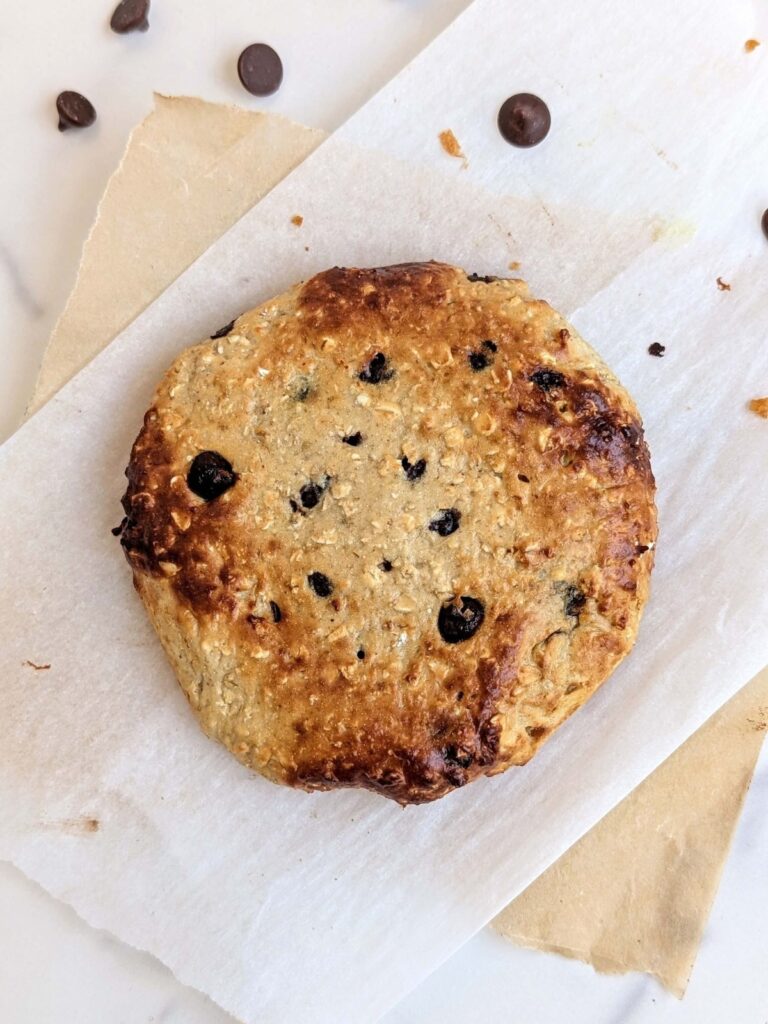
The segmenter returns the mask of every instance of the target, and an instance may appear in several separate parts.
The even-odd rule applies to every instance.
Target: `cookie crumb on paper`
[[[291,223],[297,227],[302,226],[304,220],[303,216],[299,214],[296,214],[291,217]]]
[[[716,280],[717,286],[720,291],[731,291],[731,285],[727,282],[722,279],[719,275]]]
[[[749,409],[764,419],[768,419],[768,397],[752,399],[749,403]]]
[[[751,38],[745,42],[744,47],[745,52],[750,53],[754,51],[758,47],[761,45],[759,40]]]
[[[458,140],[452,130],[448,129],[440,132],[438,136],[442,148],[449,156],[463,160],[466,167],[467,163],[466,157]]]

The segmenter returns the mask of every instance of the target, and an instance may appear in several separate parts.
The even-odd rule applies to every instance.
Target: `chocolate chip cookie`
[[[631,398],[601,360],[566,321],[518,281],[480,277],[440,263],[366,269],[333,268],[264,304],[179,356],[160,384],[130,456],[121,538],[138,590],[193,709],[207,733],[224,743],[241,762],[272,780],[308,790],[360,785],[406,804],[434,800],[476,778],[526,763],[547,736],[591,695],[632,647],[648,591],[656,532],[653,477],[639,415]]]

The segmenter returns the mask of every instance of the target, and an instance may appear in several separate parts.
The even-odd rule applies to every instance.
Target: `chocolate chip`
[[[333,591],[333,585],[331,581],[324,573],[314,571],[308,575],[307,580],[309,585],[316,595],[322,598],[328,597]]]
[[[216,451],[203,451],[193,459],[187,475],[187,485],[194,493],[208,501],[215,499],[232,487],[238,478],[230,462]]]
[[[438,515],[431,520],[428,527],[430,531],[436,532],[441,536],[449,536],[458,530],[460,523],[462,514],[457,508],[447,508],[440,510]]]
[[[365,650],[361,648],[356,653],[357,658],[360,660],[364,660],[366,656],[366,654]]]
[[[439,611],[437,624],[439,633],[445,642],[452,644],[462,642],[469,639],[475,634],[482,624],[485,616],[485,611],[482,602],[471,596],[463,595],[459,598],[460,606],[453,602],[449,602],[443,605]]]
[[[653,356],[659,357],[663,357],[666,347],[658,342],[652,342],[648,347],[648,353]]]
[[[133,31],[146,31],[149,27],[148,16],[150,5],[150,0],[120,0],[111,17],[110,24],[111,29],[116,33],[123,34]]]
[[[75,91],[62,91],[57,98],[56,103],[59,120],[58,127],[59,131],[64,131],[72,127],[81,128],[90,126],[96,119],[96,111],[88,99]]]
[[[324,488],[313,482],[311,482],[302,486],[299,493],[301,502],[304,508],[311,509],[317,506],[323,493]]]
[[[376,385],[388,380],[394,376],[394,371],[389,366],[386,356],[381,352],[377,352],[362,371],[358,375],[359,379],[363,382]]]
[[[411,463],[404,455],[401,459],[401,464],[406,476],[409,481],[414,481],[418,479],[424,474],[427,465],[426,460],[420,459],[415,463]]]
[[[483,348],[492,353],[496,353],[498,349],[497,344],[493,340],[487,339],[482,342],[482,348]]]
[[[379,564],[379,568],[384,572],[388,572],[392,571],[393,564],[389,559],[385,559]]]
[[[565,387],[566,379],[563,374],[556,371],[545,369],[541,369],[532,373],[529,378],[532,382],[544,392],[548,392],[553,389]]]
[[[495,276],[489,275],[482,276],[476,273],[467,274],[467,280],[471,283],[492,283],[501,279]]]
[[[111,529],[112,536],[120,536],[122,533],[124,528],[127,523],[127,517],[123,517],[121,523],[117,526]]]
[[[478,351],[472,351],[467,358],[470,366],[474,372],[479,372],[486,368],[490,363],[490,359],[484,352]]]
[[[767,240],[768,238],[768,209],[766,209],[763,214],[761,221],[762,230]]]
[[[527,475],[519,473],[517,476],[520,481],[525,483],[529,483],[530,481],[529,477]]]
[[[464,696],[464,692],[460,690],[456,694],[456,700],[460,702],[461,701],[463,700]]]
[[[363,438],[362,434],[359,431],[355,433],[350,435],[345,435],[342,439],[343,443],[355,447],[359,446],[362,442]]]
[[[586,597],[582,591],[575,585],[568,585],[564,591],[564,608],[566,616],[571,616],[578,617],[579,613],[586,603]]]
[[[219,339],[226,336],[230,333],[233,328],[236,321],[234,319],[223,327],[218,330],[210,336],[211,340]]]
[[[505,140],[516,147],[527,148],[539,144],[548,134],[551,124],[551,116],[547,105],[537,96],[527,93],[521,93],[509,97],[500,108],[497,121],[499,131]]]
[[[472,764],[473,758],[472,754],[462,750],[453,745],[449,745],[442,751],[444,760],[447,764],[457,766],[466,769]]]
[[[638,544],[636,547],[636,554],[640,555],[650,550],[650,546],[643,544]]]
[[[276,92],[282,83],[283,75],[283,67],[281,59],[274,49],[263,42],[250,45],[243,50],[238,60],[237,67],[238,75],[242,84],[247,91],[256,96],[267,96]]]
[[[289,505],[292,511],[295,513],[301,512],[301,509],[298,503],[291,497],[289,500]]]
[[[279,623],[282,619],[282,614],[281,610],[279,606],[276,602],[271,600],[269,603],[273,618],[275,623]]]

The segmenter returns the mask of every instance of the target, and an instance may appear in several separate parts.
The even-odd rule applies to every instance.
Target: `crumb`
[[[716,282],[717,280],[717,286],[719,290],[724,291],[731,291],[731,285],[723,280],[721,277],[717,277]]]
[[[757,39],[752,38],[745,41],[744,48],[745,52],[750,53],[754,51],[761,44]]]
[[[520,261],[512,261],[508,263],[508,269],[515,271],[520,269],[521,265]]]
[[[468,165],[460,144],[453,132],[449,128],[439,133],[438,138],[443,149],[449,156],[463,160],[465,166]]]
[[[648,353],[653,356],[659,357],[663,357],[666,347],[662,344],[658,342],[652,342],[648,347]]]
[[[30,660],[26,660],[22,662],[22,666],[27,666],[32,668],[38,671],[47,670],[51,668],[51,663],[38,664]]]
[[[98,832],[100,825],[100,820],[89,816],[52,821],[42,823],[49,828],[55,828],[72,835],[80,835]]]
[[[759,717],[755,719],[751,718],[747,719],[747,721],[755,731],[760,732],[768,731],[768,708],[758,708],[758,715]]]
[[[304,246],[305,253],[310,251],[309,246]]]
[[[768,397],[759,398],[753,399],[749,402],[748,406],[751,411],[763,418],[768,419]]]
[[[298,214],[291,217],[291,223],[297,227],[300,227],[303,223],[304,217]]]

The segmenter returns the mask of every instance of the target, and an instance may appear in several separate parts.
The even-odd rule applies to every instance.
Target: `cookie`
[[[223,742],[243,764],[277,782],[312,791],[359,785],[406,804],[434,800],[476,778],[526,763],[548,736],[594,692],[632,647],[648,592],[656,530],[653,477],[638,411],[627,392],[571,325],[518,281],[480,277],[437,262],[370,269],[333,268],[269,301],[179,356],[160,384],[131,454],[120,538],[144,603],[193,710],[207,734]]]

